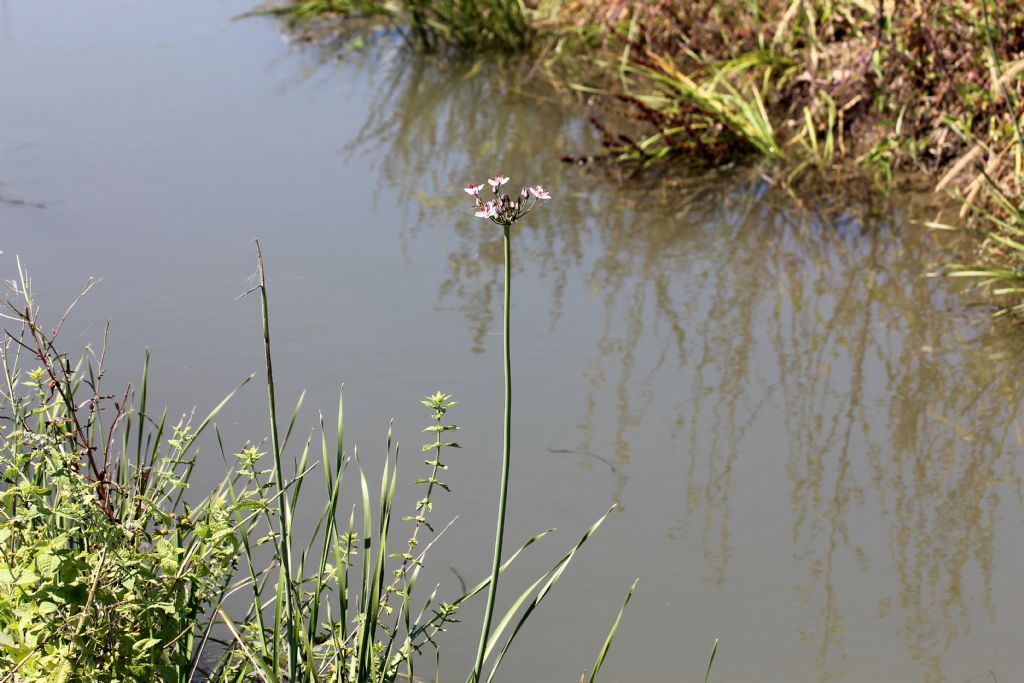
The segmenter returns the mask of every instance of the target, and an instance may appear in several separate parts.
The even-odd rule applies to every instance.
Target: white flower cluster
[[[493,222],[508,227],[531,211],[539,200],[545,200],[550,199],[550,194],[543,186],[539,185],[534,187],[522,188],[517,199],[513,200],[508,194],[498,191],[501,187],[509,182],[510,178],[499,174],[487,180],[487,184],[491,186],[494,198],[487,201],[481,200],[480,194],[484,184],[471,183],[465,187],[464,191],[475,198],[476,217],[489,219]]]

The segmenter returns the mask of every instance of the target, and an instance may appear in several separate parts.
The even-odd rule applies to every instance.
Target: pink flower
[[[473,196],[478,196],[483,186],[482,184],[471,183],[464,188],[465,192]]]
[[[479,218],[490,218],[497,215],[497,207],[495,201],[489,201],[480,206],[481,210],[476,212],[475,216]]]
[[[550,195],[548,191],[544,189],[542,185],[537,185],[539,186],[529,188],[529,192],[538,199],[550,199]]]
[[[487,181],[492,187],[496,189],[500,186],[505,184],[509,182],[510,178],[497,174],[496,176],[487,180]]]

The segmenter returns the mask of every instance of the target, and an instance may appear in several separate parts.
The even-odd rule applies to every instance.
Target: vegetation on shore
[[[994,3],[989,0],[916,0],[907,4],[881,0],[613,0],[286,0],[265,10],[291,18],[297,30],[364,35],[367,26],[396,32],[417,49],[447,53],[526,52],[555,82],[595,96],[594,123],[603,131],[606,159],[641,168],[684,160],[687,169],[769,160],[779,181],[793,186],[806,173],[833,178],[851,168],[874,177],[883,188],[899,173],[915,170],[933,179],[936,191],[950,193],[959,203],[958,227],[969,226],[979,235],[977,262],[957,265],[950,270],[960,276],[978,277],[1004,310],[1019,309],[1024,288],[1024,216],[1021,203],[1024,163],[1021,104],[1024,99],[1024,8],[1016,3]]]
[[[58,346],[73,304],[50,329],[43,324],[28,274],[21,268],[0,311],[7,323],[0,361],[0,682],[161,681],[390,683],[399,679],[416,680],[421,663],[440,665],[439,637],[460,618],[462,604],[486,590],[488,603],[477,659],[468,681],[492,681],[519,632],[608,513],[600,517],[563,556],[500,611],[493,611],[497,582],[518,556],[552,530],[529,537],[512,553],[502,552],[508,482],[511,393],[506,295],[506,429],[493,572],[478,583],[445,600],[438,586],[425,597],[413,590],[430,551],[452,525],[434,526],[434,499],[451,488],[440,478],[448,467],[443,456],[459,444],[447,439],[459,428],[448,420],[453,397],[439,391],[420,401],[429,412],[421,499],[404,503],[396,497],[399,447],[389,428],[379,492],[375,497],[356,450],[345,452],[343,402],[331,427],[321,416],[319,432],[295,450],[291,443],[303,399],[285,423],[277,407],[263,256],[259,253],[256,292],[261,302],[269,439],[246,444],[231,457],[213,420],[238,388],[197,424],[187,417],[173,424],[149,405],[148,354],[139,386],[110,395],[104,385],[105,347],[74,362]],[[198,442],[203,435],[221,451],[226,475],[210,494],[196,501],[192,478]],[[495,201],[477,204],[478,211],[508,229],[534,206],[497,193],[501,177],[494,179]],[[320,514],[310,534],[297,533],[291,518],[300,501],[312,498]],[[634,582],[592,666],[589,681],[595,681],[614,638]],[[402,543],[394,543],[393,521],[403,505],[410,536]],[[343,486],[344,474],[354,461],[357,491]],[[549,197],[539,185],[529,190],[537,200]],[[312,491],[315,479],[323,480],[320,495]]]

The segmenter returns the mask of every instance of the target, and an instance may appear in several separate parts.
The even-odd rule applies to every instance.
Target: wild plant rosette
[[[486,202],[480,198],[481,191],[485,188],[483,184],[471,183],[464,188],[465,192],[475,199],[476,217],[489,219],[496,224],[508,227],[529,213],[539,201],[552,198],[549,193],[542,185],[522,188],[515,200],[508,194],[503,192],[499,189],[510,181],[509,177],[499,174],[485,181],[491,188],[494,197]]]

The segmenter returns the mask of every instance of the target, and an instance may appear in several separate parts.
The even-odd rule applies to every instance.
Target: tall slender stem
[[[292,560],[290,548],[291,511],[288,496],[284,494],[286,486],[282,465],[282,457],[277,422],[277,415],[270,340],[269,311],[266,286],[264,262],[259,242],[256,241],[258,260],[258,287],[261,295],[262,323],[264,335],[265,364],[266,368],[271,439],[281,518],[280,525],[279,553],[284,582],[287,627],[286,632],[286,640],[288,644],[289,680],[294,680],[298,672],[298,647],[296,631],[298,627],[292,595]]]
[[[502,469],[501,474],[497,524],[492,568],[482,629],[475,666],[469,679],[469,683],[477,683],[481,677],[487,644],[489,639],[501,562],[510,466],[511,419],[511,399],[510,324],[511,253],[510,242],[510,226],[504,225],[504,265],[503,340],[504,370],[504,417]]]

